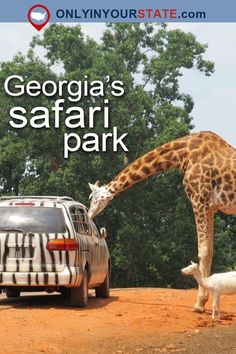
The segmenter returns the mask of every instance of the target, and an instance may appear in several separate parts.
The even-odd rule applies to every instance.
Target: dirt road
[[[86,353],[191,353],[236,353],[236,296],[221,296],[222,320],[212,325],[210,308],[211,300],[208,305],[206,313],[199,315],[190,311],[196,296],[196,290],[144,289],[112,289],[110,299],[96,299],[94,295],[90,295],[88,309],[77,309],[69,307],[66,300],[59,295],[39,293],[35,294],[23,293],[19,299],[7,299],[3,293],[0,297],[0,354],[11,353],[59,353],[63,354]]]

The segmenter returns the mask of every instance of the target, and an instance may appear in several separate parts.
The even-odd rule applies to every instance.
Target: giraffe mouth
[[[89,209],[88,212],[88,216],[91,220],[92,219],[96,216],[98,216],[96,215],[100,212],[98,211]]]
[[[91,210],[88,210],[88,216],[91,220],[94,216],[93,213]]]

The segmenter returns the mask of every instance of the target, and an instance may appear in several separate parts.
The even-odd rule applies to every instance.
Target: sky
[[[180,82],[180,87],[181,91],[189,94],[193,97],[195,105],[192,112],[193,122],[195,126],[194,131],[210,130],[220,135],[231,144],[236,147],[236,41],[236,23],[172,23],[167,25],[171,29],[178,28],[186,32],[190,32],[194,34],[199,42],[209,44],[204,58],[215,62],[215,72],[211,77],[207,77],[196,70],[190,70],[185,72]],[[18,52],[26,53],[31,39],[37,32],[29,23],[0,23],[0,62],[10,60]],[[81,25],[85,34],[98,41],[106,25],[99,23],[86,23]],[[43,53],[38,54],[43,55]]]

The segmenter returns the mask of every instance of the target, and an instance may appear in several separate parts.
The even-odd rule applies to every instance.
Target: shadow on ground
[[[6,298],[6,294],[2,294],[0,298],[0,311],[7,308],[27,309],[30,308],[45,309],[45,310],[53,308],[54,309],[70,309],[76,311],[81,311],[86,309],[80,308],[72,307],[70,304],[70,299],[66,298],[59,294],[35,293],[24,293],[18,298]],[[107,299],[97,298],[91,293],[89,296],[88,307],[87,305],[86,310],[93,310],[91,309],[101,308],[106,306],[110,303],[119,299],[119,296],[111,296]]]

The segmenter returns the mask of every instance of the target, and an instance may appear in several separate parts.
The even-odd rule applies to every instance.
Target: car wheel
[[[8,288],[7,290],[6,288],[6,294],[7,298],[21,297],[20,296],[20,290],[18,289],[11,288],[13,289]]]
[[[65,299],[70,299],[70,289],[68,288],[62,288],[60,292],[61,292],[61,296]]]
[[[95,288],[95,291],[96,297],[107,298],[109,297],[110,293],[110,286],[109,269],[108,272],[104,281],[99,287]]]
[[[72,306],[81,307],[86,307],[88,302],[88,273],[86,268],[84,271],[84,274],[82,282],[80,286],[76,288],[71,288],[70,293],[71,291],[71,304]]]

